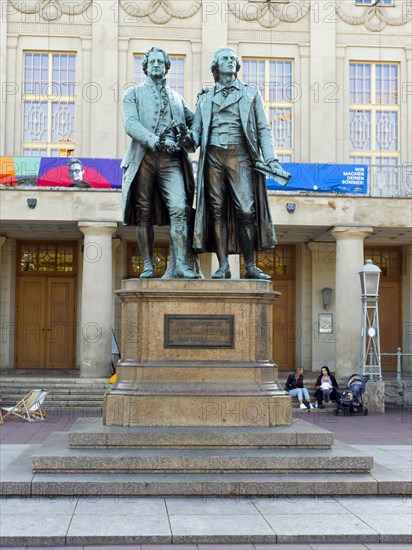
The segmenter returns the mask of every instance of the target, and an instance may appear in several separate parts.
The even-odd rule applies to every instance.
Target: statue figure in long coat
[[[155,270],[153,262],[153,250],[154,238],[153,225],[170,225],[170,236],[174,257],[173,277],[191,279],[200,277],[187,263],[188,247],[188,228],[194,193],[194,179],[191,165],[183,145],[183,141],[187,128],[193,120],[193,112],[189,109],[181,96],[166,85],[165,77],[170,66],[170,60],[166,52],[158,47],[153,47],[145,54],[142,66],[147,78],[142,85],[129,88],[124,94],[122,103],[124,127],[131,140],[122,164],[123,176],[122,187],[123,221],[124,225],[136,225],[136,237],[144,265],[140,278],[155,278]]]
[[[216,83],[213,87],[203,89],[199,95],[191,132],[194,147],[200,146],[201,150],[199,162],[197,200],[193,245],[196,251],[215,251],[219,261],[219,268],[211,277],[219,279],[227,279],[231,277],[227,254],[242,252],[245,265],[243,277],[253,279],[271,279],[255,265],[254,251],[273,248],[277,242],[270,213],[264,174],[272,174],[285,185],[289,176],[278,164],[272,135],[265,113],[262,99],[258,90],[241,82],[237,77],[240,64],[235,52],[229,47],[218,49],[210,66]]]

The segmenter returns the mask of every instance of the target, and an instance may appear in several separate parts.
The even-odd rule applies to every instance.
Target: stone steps
[[[97,498],[108,497],[188,496],[229,498],[244,497],[283,497],[363,495],[368,496],[405,495],[412,491],[412,482],[381,466],[374,468],[368,473],[299,473],[192,473],[188,474],[170,473],[32,473],[31,465],[33,446],[22,453],[8,468],[3,471],[0,483],[0,494],[4,496],[26,496],[69,497],[86,496]]]
[[[42,445],[32,445],[1,473],[0,494],[7,496],[90,496],[94,497],[115,496],[193,496],[231,498],[246,496],[291,497],[333,495],[403,495],[412,493],[411,476],[373,464],[372,458],[346,445],[333,441],[333,433],[299,419],[294,419],[292,425],[273,428],[170,428],[103,426],[100,418],[79,418],[69,433],[55,433]]]
[[[190,448],[180,449],[172,448],[134,448],[75,449],[67,447],[67,434],[56,431],[32,457],[32,468],[35,473],[158,473],[162,474],[171,473],[187,474],[194,473],[250,473],[254,474],[259,473],[317,473],[322,470],[327,476],[330,472],[337,473],[368,473],[372,467],[373,459],[343,444],[335,444],[332,449],[264,449],[234,448],[230,449]]]
[[[17,376],[15,377],[4,377],[0,378],[0,393],[3,398],[2,405],[5,406],[16,403],[33,388],[43,388],[49,392],[45,401],[45,409],[81,409],[86,408],[101,409],[102,407],[104,394],[112,387],[106,379],[60,378],[38,376],[23,377]]]
[[[298,419],[293,422],[292,426],[279,426],[275,428],[247,427],[232,428],[222,427],[218,429],[207,427],[147,427],[109,426],[103,425],[101,419],[89,418],[78,418],[68,434],[68,444],[70,448],[80,449],[84,448],[97,449],[102,448],[109,449],[138,448],[185,449],[190,448],[213,449],[217,448],[228,449],[244,448],[265,449],[309,448],[314,449],[330,449],[333,444],[333,433]]]

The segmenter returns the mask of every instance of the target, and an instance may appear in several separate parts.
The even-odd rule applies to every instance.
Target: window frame
[[[296,245],[292,244],[277,244],[275,248],[266,251],[258,252],[255,255],[256,265],[266,273],[270,275],[272,280],[295,280],[296,276]],[[240,271],[244,271],[244,259],[242,255],[240,257]]]
[[[402,276],[403,252],[402,247],[380,245],[379,246],[367,245],[364,249],[364,257],[372,260],[381,270],[381,279],[387,281],[402,281]],[[394,257],[394,264],[396,267],[396,274],[392,275],[385,272],[385,268],[382,258],[384,257],[385,253],[388,254],[392,253]],[[389,257],[387,261],[391,261]]]
[[[22,156],[38,156],[67,157],[73,154],[76,144],[75,136],[76,130],[76,109],[77,97],[75,92],[76,82],[75,78],[77,59],[77,51],[55,50],[50,51],[42,50],[24,50],[22,58],[23,72],[22,101],[22,120],[21,124],[22,128],[21,150]],[[30,131],[26,128],[26,104],[30,106],[30,103],[35,104],[45,103],[47,111],[46,137],[46,141],[25,141],[25,135],[26,131]],[[26,92],[26,85],[29,83],[26,80],[26,72],[28,68],[26,64],[26,55],[48,55],[47,66],[47,93],[42,89]],[[53,125],[52,127],[53,115],[53,105],[67,104],[68,108],[72,104],[73,114],[71,117],[73,122],[73,127],[70,134],[74,134],[74,139],[54,141],[52,141]],[[65,55],[74,57],[74,81],[67,82],[68,89],[66,94],[61,93],[57,95],[54,90],[54,86],[61,86],[61,81],[57,81],[53,80],[53,55]],[[44,87],[44,82],[40,80],[40,85]],[[37,83],[30,80],[30,83],[35,85]]]
[[[401,123],[400,82],[401,66],[400,62],[394,61],[383,62],[379,61],[349,60],[348,105],[348,156],[350,162],[360,163],[368,165],[388,166],[399,165],[401,156]],[[382,88],[378,90],[377,66],[397,66],[396,95],[396,102],[392,103],[378,102],[379,94],[381,99],[385,92]],[[396,135],[397,149],[380,149],[378,147],[378,125],[379,121],[378,117],[380,113],[387,115],[392,113],[396,114]],[[368,142],[370,140],[370,148],[366,149],[357,148],[353,148],[352,137],[352,113],[365,113],[370,118]],[[351,67],[356,65],[364,65],[370,67],[370,88],[368,92],[363,91],[362,94],[368,97],[361,99],[365,102],[353,101],[351,96],[357,93],[357,88],[352,84]]]
[[[126,267],[126,279],[133,279],[141,277],[139,272],[133,272],[132,267],[132,260],[133,256],[139,257],[140,255],[138,248],[138,245],[136,241],[127,242]],[[154,251],[153,255],[155,260],[159,250],[165,251],[165,271],[159,272],[155,265],[156,278],[161,278],[164,274],[166,272],[168,263],[170,256],[170,242],[159,241],[154,243]],[[137,254],[134,254],[134,252],[137,248]]]
[[[276,153],[278,158],[282,163],[293,162],[295,154],[295,108],[293,100],[284,98],[281,100],[277,99],[271,100],[271,85],[272,79],[270,69],[271,62],[279,62],[290,63],[291,67],[290,76],[290,81],[292,85],[294,81],[294,73],[295,67],[294,58],[278,57],[280,58],[271,58],[255,56],[242,56],[241,63],[243,68],[242,77],[245,83],[249,84],[257,88],[261,94],[267,118],[271,127],[272,135],[274,139]],[[290,147],[279,147],[276,143],[273,128],[273,117],[271,120],[270,113],[271,109],[279,109],[290,110],[291,121],[290,126]],[[257,82],[249,81],[244,73],[244,69],[245,61],[264,61],[264,89],[263,91]],[[291,90],[293,93],[293,86]]]
[[[376,0],[354,0],[354,2],[355,6],[360,7],[369,7],[375,4]],[[379,4],[375,7],[391,7],[395,6],[395,0],[381,0]]]
[[[77,276],[78,264],[78,241],[64,241],[60,240],[56,241],[48,240],[17,240],[16,265],[16,273],[17,277],[24,276],[29,276],[36,277],[40,276],[61,277],[73,277]],[[41,246],[46,246],[55,247],[56,251],[58,246],[68,246],[72,247],[71,253],[72,253],[72,271],[42,270],[21,270],[21,258],[23,251],[23,247],[28,246],[36,247],[37,255]]]

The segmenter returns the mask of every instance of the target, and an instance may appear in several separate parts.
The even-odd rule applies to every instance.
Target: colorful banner
[[[34,185],[37,185],[38,174],[40,166],[40,158],[36,157],[0,157],[0,184],[7,186]]]
[[[285,192],[301,190],[306,191],[325,193],[366,194],[368,190],[368,167],[364,165],[334,164],[315,164],[293,163],[282,163],[282,168],[293,175],[286,186],[281,186],[271,179],[267,178],[267,186],[268,190],[281,190]]]
[[[7,186],[30,186],[53,187],[68,187],[81,189],[102,188],[121,188],[122,173],[119,159],[108,159],[61,157],[56,158],[48,157],[0,157],[0,184]]]
[[[121,188],[121,179],[120,160],[116,159],[103,159],[81,158],[48,158],[41,158],[38,182],[37,186],[49,186],[88,188]]]
[[[80,189],[103,188],[121,188],[122,174],[119,159],[111,159],[60,157],[56,158],[48,157],[0,157],[0,184],[7,186],[70,187]],[[286,186],[281,186],[271,179],[267,178],[267,189],[286,192],[302,191],[326,193],[366,194],[368,189],[368,167],[363,165],[282,163],[282,167],[293,176]],[[196,171],[196,161],[193,167]]]

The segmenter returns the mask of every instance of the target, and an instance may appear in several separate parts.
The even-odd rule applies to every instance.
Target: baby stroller
[[[341,410],[344,416],[348,416],[354,413],[357,414],[362,412],[365,417],[368,413],[368,409],[363,407],[362,395],[364,393],[367,380],[366,378],[357,374],[350,375],[347,385],[347,389],[343,391],[341,398],[337,404],[337,407],[334,411],[334,415],[338,415]]]

